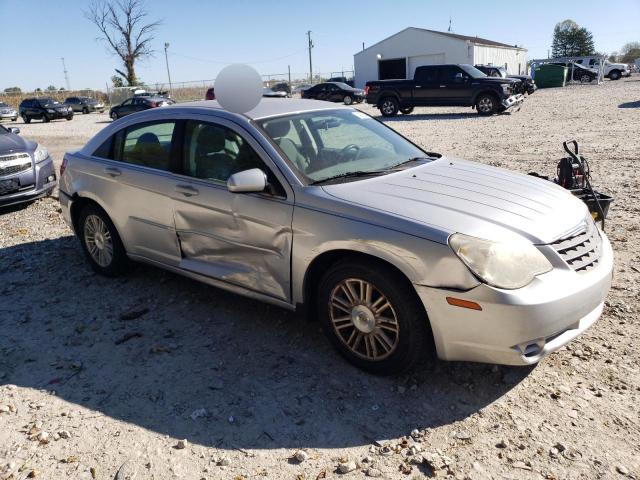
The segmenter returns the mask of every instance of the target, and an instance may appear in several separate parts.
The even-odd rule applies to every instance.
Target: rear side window
[[[112,159],[112,138],[114,137],[110,137],[99,147],[93,152],[92,156],[100,158],[108,159]]]
[[[415,76],[415,81],[427,83],[436,83],[436,68],[417,68]]]
[[[167,171],[170,170],[172,142],[175,129],[175,121],[160,122],[135,126],[127,128],[124,134],[122,149],[121,160],[124,162]]]

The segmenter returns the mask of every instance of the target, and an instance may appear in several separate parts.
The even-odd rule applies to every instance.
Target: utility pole
[[[170,45],[167,41],[164,43],[165,57],[166,65],[168,77],[169,85],[169,91],[170,95],[172,91],[172,84],[170,74],[168,59],[168,54],[167,52]]]
[[[309,58],[310,78],[310,83],[313,84],[312,62],[312,55],[311,51],[313,47],[313,43],[311,37],[311,31],[307,31],[308,41],[308,48]]]
[[[362,50],[365,50],[365,42],[362,42]]]
[[[67,91],[71,90],[70,89],[70,83],[67,70],[66,67],[64,57],[61,57],[62,65],[63,65],[63,69],[65,80]]]
[[[288,83],[291,84],[291,69],[289,64],[288,67]]]

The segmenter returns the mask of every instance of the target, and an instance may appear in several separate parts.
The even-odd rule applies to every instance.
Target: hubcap
[[[344,102],[346,105],[350,105],[352,102],[352,98],[350,96],[346,96],[344,99]]]
[[[392,305],[385,295],[373,284],[361,279],[349,278],[339,283],[332,291],[329,303],[330,317],[334,330],[343,344],[347,346],[352,353],[367,360],[382,360],[394,352],[399,342],[399,326],[396,313]]]
[[[493,106],[492,100],[484,96],[479,102],[479,109],[483,112],[487,112],[491,110]]]
[[[581,82],[586,83],[584,82],[588,82],[590,81],[590,77],[586,75],[583,75],[581,79]]]
[[[385,113],[389,114],[393,112],[394,108],[393,102],[387,101],[383,103],[382,108],[384,112]]]
[[[88,215],[85,221],[84,228],[84,236],[85,244],[90,255],[95,262],[102,267],[106,267],[110,265],[113,258],[113,244],[110,233],[104,221],[98,215]]]

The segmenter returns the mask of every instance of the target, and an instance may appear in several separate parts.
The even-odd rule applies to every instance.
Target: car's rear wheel
[[[427,352],[429,331],[427,317],[409,283],[392,269],[379,265],[372,268],[358,262],[346,261],[332,266],[320,282],[317,306],[324,332],[338,351],[348,360],[360,368],[378,374],[395,374],[409,369]]]
[[[84,107],[82,111],[83,114],[87,114],[89,113],[89,109],[86,107]]]
[[[621,72],[617,70],[614,70],[610,72],[609,75],[610,80],[617,80],[621,78]]]
[[[587,74],[584,74],[580,76],[580,82],[583,83],[590,83],[593,79],[593,77]]]
[[[353,98],[349,95],[345,95],[343,99],[344,104],[347,105],[351,105],[353,102]]]
[[[45,114],[43,114],[43,122],[46,123],[50,122],[51,119]]]
[[[394,116],[398,114],[399,108],[399,103],[395,98],[391,97],[386,97],[381,101],[379,109],[383,116],[388,117]]]
[[[117,113],[116,112],[112,112],[111,115],[111,119],[115,121],[115,120],[119,120],[117,119],[119,118]]]
[[[403,114],[407,115],[412,113],[414,109],[414,107],[407,107],[403,108],[400,108],[400,112]]]
[[[23,115],[22,118],[24,122],[24,123],[29,124],[31,122],[31,118],[26,115]]]
[[[92,268],[98,273],[108,276],[117,276],[125,271],[128,261],[124,247],[116,229],[109,217],[101,208],[94,204],[88,204],[81,212],[77,224],[77,233],[86,256]]]
[[[497,99],[494,95],[490,94],[481,94],[476,101],[476,109],[479,115],[490,115],[496,112],[498,108],[498,104]]]

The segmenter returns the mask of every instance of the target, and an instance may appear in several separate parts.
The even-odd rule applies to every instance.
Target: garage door
[[[379,73],[378,80],[397,79],[406,79],[406,58],[402,58],[398,59],[380,60],[378,63]]]
[[[445,53],[436,53],[438,54],[421,55],[417,56],[409,57],[409,78],[413,78],[416,67],[426,65],[445,64]]]

